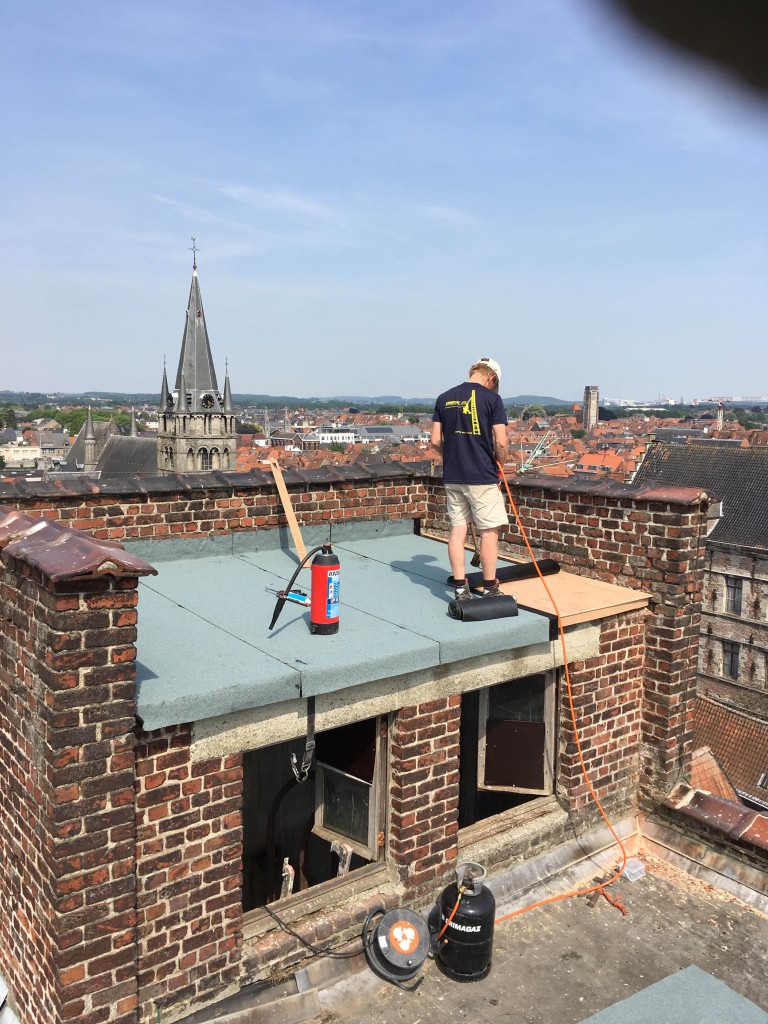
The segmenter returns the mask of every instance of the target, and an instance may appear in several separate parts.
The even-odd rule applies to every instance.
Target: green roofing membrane
[[[447,613],[453,590],[446,583],[450,571],[445,544],[401,530],[389,530],[372,522],[333,532],[333,549],[341,565],[339,632],[326,636],[309,633],[309,609],[287,602],[273,630],[268,629],[279,591],[285,587],[299,564],[296,554],[277,536],[281,531],[267,531],[216,543],[165,541],[141,546],[141,554],[158,569],[158,575],[140,581],[137,651],[138,713],[147,731],[296,698],[326,693],[548,641],[548,618],[522,609],[516,617],[469,623],[452,619]],[[308,562],[295,583],[309,593],[311,573]],[[319,532],[317,537],[304,537],[309,549],[328,537]]]

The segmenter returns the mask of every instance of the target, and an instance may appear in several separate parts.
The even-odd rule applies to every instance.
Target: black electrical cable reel
[[[419,915],[409,909],[396,909],[388,912],[382,907],[376,907],[369,913],[363,926],[362,937],[363,947],[368,965],[377,976],[406,991],[414,991],[424,979],[420,978],[412,985],[404,984],[415,977],[427,957],[430,947],[429,931],[425,922]],[[379,921],[372,927],[373,918],[383,915]]]

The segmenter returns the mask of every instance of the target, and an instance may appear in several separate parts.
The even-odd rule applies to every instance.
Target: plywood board
[[[564,626],[592,621],[646,607],[652,596],[648,592],[630,589],[582,576],[561,571],[544,578],[559,611]],[[514,595],[521,607],[550,614],[555,614],[555,607],[540,577],[532,579],[514,581],[500,584],[504,593]]]

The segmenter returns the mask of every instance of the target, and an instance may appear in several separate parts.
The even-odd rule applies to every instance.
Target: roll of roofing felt
[[[537,577],[536,566],[531,562],[513,564],[509,563],[500,563],[497,568],[497,577],[500,582],[506,582]],[[556,560],[547,558],[538,561],[538,565],[542,575],[550,575],[560,571],[560,565]],[[467,579],[471,588],[480,588],[483,584],[483,572],[467,573]],[[453,577],[449,576],[447,581],[449,585],[453,585]]]
[[[478,598],[468,601],[450,601],[448,608],[448,612],[451,617],[464,621],[484,621],[519,615],[516,599],[511,595],[499,595],[494,597],[484,598]]]

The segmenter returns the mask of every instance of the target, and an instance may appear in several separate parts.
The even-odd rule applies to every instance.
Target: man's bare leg
[[[455,579],[466,579],[465,560],[465,545],[468,526],[465,524],[461,525],[452,526],[449,534],[448,545],[448,553],[452,574]]]
[[[479,531],[479,544],[481,564],[484,580],[491,580],[496,579],[498,551],[498,528],[493,528]]]

